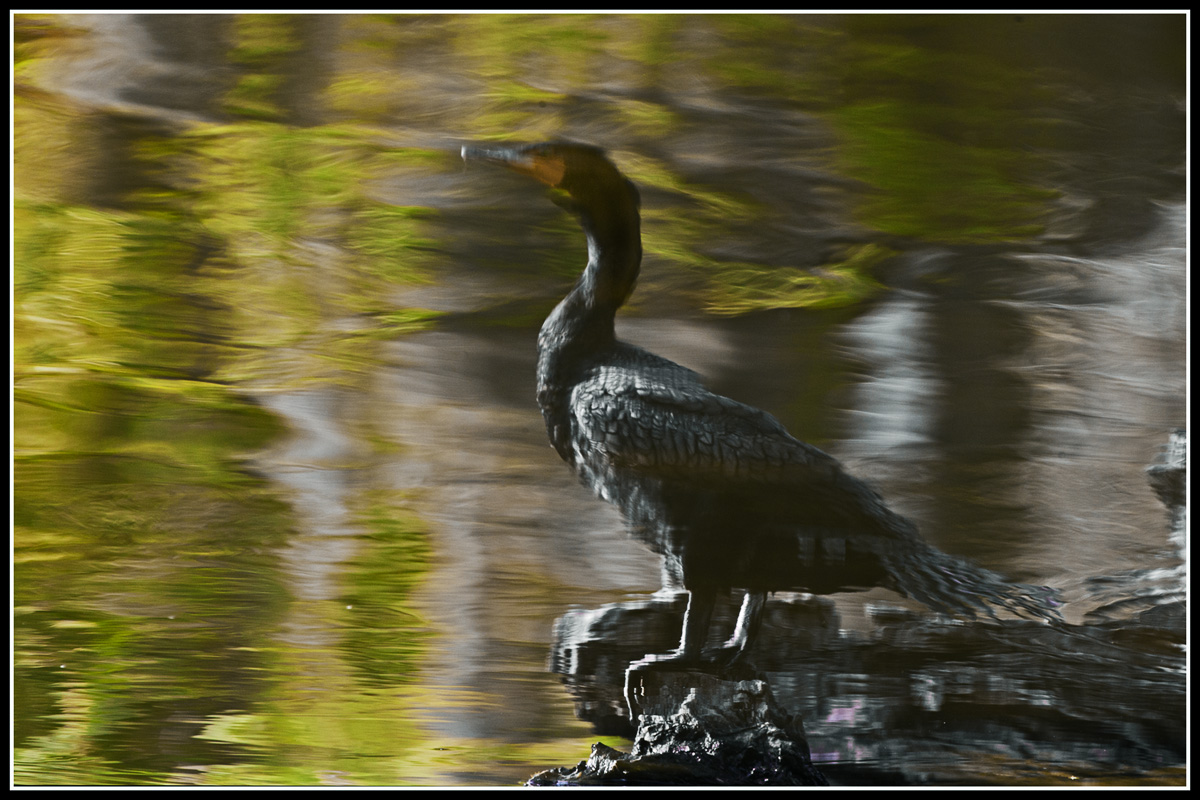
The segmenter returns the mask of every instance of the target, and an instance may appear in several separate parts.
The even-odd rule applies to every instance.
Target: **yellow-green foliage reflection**
[[[878,245],[860,245],[848,249],[844,260],[808,269],[781,267],[772,268],[755,265],[725,265],[716,274],[708,308],[715,313],[735,314],[759,309],[793,307],[828,308],[852,305],[873,295],[882,289],[881,285],[870,277],[873,267],[891,256],[892,252]]]
[[[769,210],[747,200],[683,182],[663,166],[645,159],[626,159],[626,170],[639,185],[670,193],[678,199],[670,206],[644,210],[643,245],[645,253],[661,266],[684,270],[699,279],[703,288],[692,293],[708,312],[719,314],[737,314],[772,308],[799,307],[825,308],[852,305],[872,296],[883,287],[871,278],[872,269],[893,254],[888,248],[877,245],[861,245],[845,248],[839,260],[812,265],[791,264],[777,265],[721,260],[705,255],[703,250],[717,236],[738,225],[749,227]]]
[[[871,226],[883,232],[917,239],[950,243],[974,243],[1031,239],[1042,231],[1048,211],[1047,202],[1058,193],[1018,181],[1019,161],[1007,148],[969,145],[923,134],[895,115],[905,116],[909,111],[887,103],[843,110],[839,122],[847,132],[847,146],[841,154],[851,167],[875,188],[863,201],[858,211]]]
[[[418,279],[429,266],[428,209],[394,206],[373,198],[374,186],[430,162],[424,151],[385,152],[368,129],[294,128],[282,124],[278,95],[285,62],[294,51],[293,20],[269,16],[234,20],[231,62],[245,69],[223,106],[245,121],[161,125],[132,117],[95,115],[32,89],[15,100],[21,131],[15,138],[14,271],[14,550],[16,574],[17,781],[29,784],[175,782],[195,776],[170,775],[177,760],[153,742],[180,736],[189,741],[204,718],[218,710],[234,713],[263,692],[288,656],[266,646],[293,604],[276,556],[293,534],[293,513],[274,488],[246,471],[245,459],[281,434],[281,423],[244,394],[245,382],[291,388],[306,381],[357,381],[378,340],[428,326],[436,314],[387,302],[388,287]],[[368,526],[386,543],[363,552],[364,572],[401,569],[407,578],[356,601],[378,635],[353,650],[366,666],[385,662],[407,675],[420,651],[405,599],[426,570],[421,531],[408,523],[393,534],[380,512]],[[59,19],[21,23],[23,74],[32,78],[55,52],[45,46]],[[227,742],[191,750],[200,763],[234,758]],[[96,117],[110,138],[97,145]]]
[[[403,448],[428,411],[489,419],[492,392],[466,392],[452,403],[431,393],[421,414],[380,394],[432,379],[474,380],[454,362],[409,372],[402,336],[444,325],[469,348],[486,325],[522,325],[531,347],[538,322],[587,259],[578,223],[520,184],[466,171],[455,149],[462,140],[580,138],[605,147],[642,190],[645,269],[636,302],[675,293],[705,313],[738,314],[777,307],[853,307],[884,289],[873,277],[897,249],[1029,241],[1039,236],[1057,197],[1055,157],[1110,158],[1139,148],[1063,148],[1071,125],[1105,136],[1062,109],[1087,104],[1123,79],[1127,61],[1092,82],[1063,78],[1072,66],[1039,70],[1037,47],[1076,32],[1073,22],[972,15],[374,15],[236,14],[207,17],[156,15],[158,40],[145,20],[20,13],[13,17],[14,766],[17,782],[32,784],[449,784],[528,775],[585,756],[589,729],[575,719],[558,677],[543,673],[544,644],[506,624],[490,640],[513,644],[499,669],[520,673],[519,698],[437,684],[428,675],[446,642],[427,618],[430,575],[444,577],[420,503],[394,486],[415,471]],[[266,405],[294,399],[324,401],[316,426],[348,446],[321,464],[281,451],[308,432],[289,429]],[[300,508],[309,490],[281,476],[321,474],[343,512],[335,557]],[[795,387],[800,435],[829,436],[811,412],[846,382],[830,360]],[[547,616],[570,588],[553,569],[523,573],[519,605]],[[526,729],[450,735],[507,703],[522,703]],[[1183,35],[1155,58],[1162,74],[1183,75]],[[804,334],[788,347],[810,352],[826,345],[820,325]],[[524,551],[497,549],[507,570]],[[328,593],[304,593],[315,571]],[[489,602],[491,576],[470,589]]]
[[[840,102],[828,111],[841,138],[836,156],[848,174],[872,186],[858,208],[861,220],[874,230],[926,241],[964,243],[1027,240],[1041,232],[1057,192],[1037,182],[1045,167],[1036,150],[1047,142],[1048,127],[1038,108],[1048,91],[1037,73],[1007,63],[972,46],[973,39],[992,40],[986,28],[994,22],[988,17],[913,18],[894,27],[884,19],[868,15],[851,19],[839,50],[844,62]],[[914,30],[908,37],[899,32],[906,22]]]
[[[368,510],[362,521],[366,530],[364,547],[350,567],[348,589],[343,598],[353,613],[355,624],[340,645],[348,662],[356,666],[358,679],[365,684],[392,686],[410,682],[414,679],[425,637],[429,634],[428,623],[412,608],[410,596],[428,570],[431,550],[423,523],[399,507],[380,505]]]
[[[272,14],[240,14],[232,17],[230,26],[231,46],[228,59],[241,71],[238,81],[227,94],[224,103],[227,110],[239,116],[269,120],[280,119],[283,113],[277,102],[277,95],[283,84],[287,59],[299,49],[296,27],[303,18],[296,15]]]

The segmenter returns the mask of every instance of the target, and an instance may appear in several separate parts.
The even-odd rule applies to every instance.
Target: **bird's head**
[[[631,207],[635,212],[638,205],[638,193],[634,186],[608,158],[602,149],[581,143],[559,141],[525,145],[466,145],[461,149],[464,160],[476,160],[502,164],[510,169],[532,177],[566,194],[570,199],[562,204],[578,213],[591,216],[606,216],[616,209]]]

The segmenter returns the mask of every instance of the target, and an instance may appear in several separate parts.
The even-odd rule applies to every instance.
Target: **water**
[[[1060,587],[1073,628],[1061,634],[1020,624],[958,626],[882,590],[826,598],[774,597],[755,657],[781,703],[803,716],[814,756],[836,783],[1181,784],[1185,779],[1184,542],[1144,474],[1185,416],[1186,294],[1182,16],[519,17],[123,15],[17,16],[14,311],[14,759],[16,784],[517,785],[536,771],[584,759],[593,740],[628,746],[618,712],[621,664],[672,645],[680,609],[651,554],[626,536],[616,513],[577,484],[549,447],[533,398],[535,331],[586,258],[575,223],[521,177],[461,164],[462,141],[566,136],[605,145],[642,190],[646,253],[640,287],[619,321],[619,335],[701,372],[714,390],[763,408],[870,480],[937,545],[1022,581]]]

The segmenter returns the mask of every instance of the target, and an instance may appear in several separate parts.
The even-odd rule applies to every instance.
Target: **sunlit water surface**
[[[1185,780],[1184,524],[1171,519],[1144,472],[1185,419],[1186,305],[1182,17],[499,17],[19,16],[16,106],[14,756],[17,784],[516,785],[544,768],[576,763],[597,739],[628,747],[618,685],[624,662],[672,646],[681,609],[652,554],[628,538],[615,511],[589,495],[549,448],[533,396],[536,329],[586,257],[574,223],[533,184],[457,160],[462,140],[567,136],[604,145],[642,188],[646,252],[640,289],[618,323],[620,336],[698,370],[716,391],[762,407],[873,483],[937,545],[1022,581],[1060,588],[1070,629],[953,623],[883,590],[825,598],[777,595],[753,656],[783,706],[803,717],[814,757],[836,783],[1175,784]]]

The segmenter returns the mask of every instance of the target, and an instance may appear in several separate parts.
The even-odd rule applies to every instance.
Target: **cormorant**
[[[598,148],[568,141],[520,146],[463,146],[463,159],[498,162],[560,190],[558,201],[577,214],[587,238],[589,261],[575,285],[544,322],[538,340],[537,397],[553,448],[598,496],[620,508],[634,534],[672,562],[689,594],[680,645],[671,660],[691,661],[700,659],[717,594],[735,587],[746,591],[735,631],[719,655],[731,663],[743,654],[755,633],[768,591],[791,590],[822,594],[884,586],[941,611],[972,617],[979,611],[995,617],[992,605],[1050,621],[1058,618],[1053,590],[1009,583],[995,573],[938,550],[923,540],[912,522],[890,510],[870,486],[849,474],[835,458],[791,436],[769,413],[708,391],[693,371],[614,337],[614,315],[633,291],[642,259],[638,190]]]

